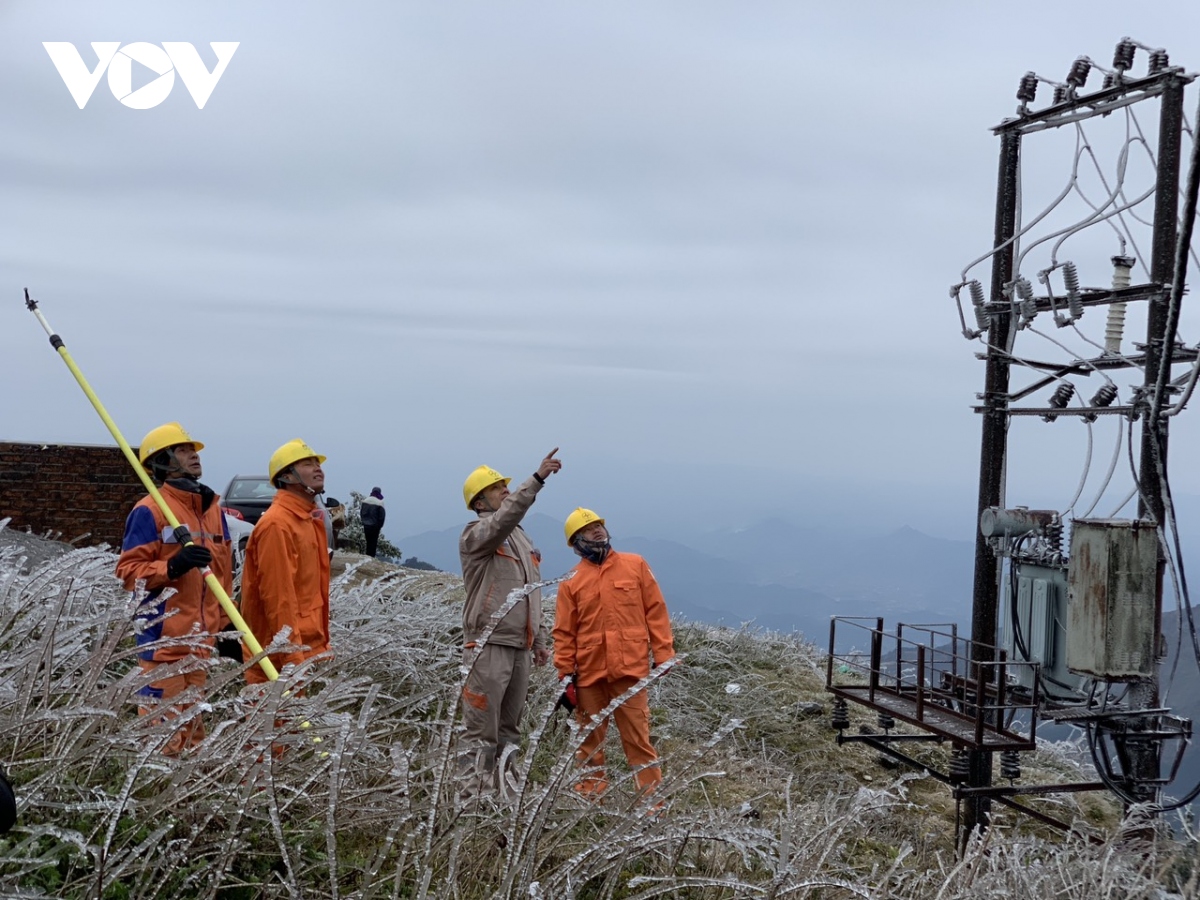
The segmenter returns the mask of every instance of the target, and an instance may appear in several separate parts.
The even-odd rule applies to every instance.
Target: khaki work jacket
[[[474,646],[488,625],[492,614],[503,605],[512,590],[541,580],[540,568],[533,555],[534,546],[519,524],[533,503],[542,485],[532,476],[506,498],[495,512],[482,512],[478,520],[468,524],[461,535],[459,549],[467,598],[463,618],[464,642],[466,647]],[[547,644],[546,628],[542,622],[541,591],[536,589],[524,600],[517,603],[498,624],[489,639],[489,643],[502,646],[544,649]]]
[[[554,663],[560,678],[575,675],[578,687],[630,677],[641,679],[649,674],[651,652],[657,665],[675,656],[668,611],[660,588],[646,561],[638,554],[610,552],[601,565],[583,560],[575,567],[575,576],[559,585],[554,630]]]

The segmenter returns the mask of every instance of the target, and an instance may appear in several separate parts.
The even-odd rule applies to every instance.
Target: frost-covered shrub
[[[571,788],[579,729],[554,707],[558,692],[551,671],[535,670],[525,726],[526,739],[510,794],[462,801],[451,776],[459,728],[461,582],[452,575],[395,570],[368,580],[381,564],[352,565],[336,578],[332,592],[334,659],[315,662],[258,691],[246,688],[239,664],[211,659],[207,697],[189,713],[205,717],[209,735],[199,750],[171,759],[158,752],[174,726],[136,717],[134,696],[139,684],[131,620],[136,603],[111,576],[116,557],[104,549],[71,550],[33,562],[0,529],[0,758],[16,782],[21,821],[0,843],[0,894],[7,896],[166,898],[262,897],[555,898],[578,897],[796,898],[1161,897],[1159,871],[1174,864],[1184,896],[1196,896],[1189,861],[1152,848],[1146,856],[1023,832],[1024,822],[997,816],[997,827],[958,859],[953,850],[952,813],[943,788],[916,774],[883,773],[862,748],[837,749],[824,719],[803,710],[823,700],[817,651],[791,638],[688,625],[676,627],[682,664],[650,679],[651,704],[666,777],[656,809],[634,795],[632,777],[614,765],[614,788],[599,807],[577,800]],[[1069,798],[1057,814],[1072,817]]]

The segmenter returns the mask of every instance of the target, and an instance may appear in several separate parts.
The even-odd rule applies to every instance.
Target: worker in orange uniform
[[[574,686],[577,719],[584,727],[614,699],[651,673],[651,655],[657,666],[675,657],[668,610],[655,577],[641,555],[613,552],[604,519],[589,509],[577,508],[564,523],[567,542],[581,558],[571,579],[564,582],[558,589],[556,621],[553,631],[555,667],[564,686]],[[613,712],[626,756],[641,793],[652,792],[663,779],[656,752],[650,740],[648,695],[643,688]],[[598,799],[608,788],[603,747],[610,720],[606,719],[584,741],[576,755],[577,763],[590,770],[574,789],[588,799]]]
[[[289,641],[296,647],[290,651],[270,654],[271,661],[280,671],[286,664],[297,664],[330,650],[329,607],[330,565],[323,508],[318,501],[324,490],[325,477],[321,467],[326,458],[297,438],[279,447],[269,459],[268,475],[277,492],[251,534],[247,546],[242,579],[242,614],[251,632],[265,645],[286,625],[291,629]],[[255,664],[246,670],[247,681],[253,685],[268,680],[261,667]],[[247,648],[246,659],[252,658]]]
[[[488,466],[477,467],[464,482],[463,495],[468,509],[474,511],[478,519],[466,525],[458,543],[466,597],[463,618],[464,662],[472,665],[463,689],[464,731],[457,773],[464,796],[497,786],[503,795],[509,786],[505,772],[495,766],[498,759],[504,759],[504,747],[518,743],[520,722],[526,701],[531,664],[546,666],[550,658],[539,590],[533,590],[497,621],[484,647],[478,643],[513,590],[540,580],[540,554],[519,525],[549,476],[562,468],[553,450],[542,460],[534,474],[511,493],[507,487],[511,480]]]
[[[136,616],[144,625],[137,630],[139,667],[153,679],[139,690],[139,714],[148,715],[166,707],[163,718],[177,718],[192,702],[170,702],[192,687],[196,700],[202,699],[215,635],[229,622],[201,573],[209,567],[227,594],[232,592],[232,544],[216,493],[198,480],[203,473],[199,452],[205,445],[193,439],[177,422],[156,427],[144,437],[139,448],[139,461],[157,483],[158,492],[186,532],[174,532],[154,499],[148,494],[133,507],[127,519],[116,573],[128,590],[135,590],[140,582],[147,595]],[[198,714],[169,737],[161,752],[174,756],[204,739],[205,728]],[[192,663],[168,676],[154,676],[161,667],[188,659]]]

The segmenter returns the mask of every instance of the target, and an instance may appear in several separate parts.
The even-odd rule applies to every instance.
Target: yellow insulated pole
[[[54,332],[25,288],[25,301],[28,308],[36,317],[48,335],[51,343],[65,363],[115,440],[123,453],[172,528],[181,545],[186,546],[194,543],[187,528],[180,523],[155,486],[133,451],[73,360],[60,336]],[[210,568],[206,566],[202,571],[205,582],[242,636],[247,646],[254,655],[262,654],[262,647]],[[278,678],[278,672],[268,656],[262,656],[258,663],[268,678],[273,681]]]

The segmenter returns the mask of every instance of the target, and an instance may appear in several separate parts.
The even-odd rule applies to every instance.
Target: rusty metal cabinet
[[[1135,681],[1149,678],[1154,674],[1157,625],[1155,613],[1158,554],[1158,540],[1154,524],[1143,520],[1079,519],[1073,521],[1068,572],[1067,665],[1072,672],[1120,681]]]

